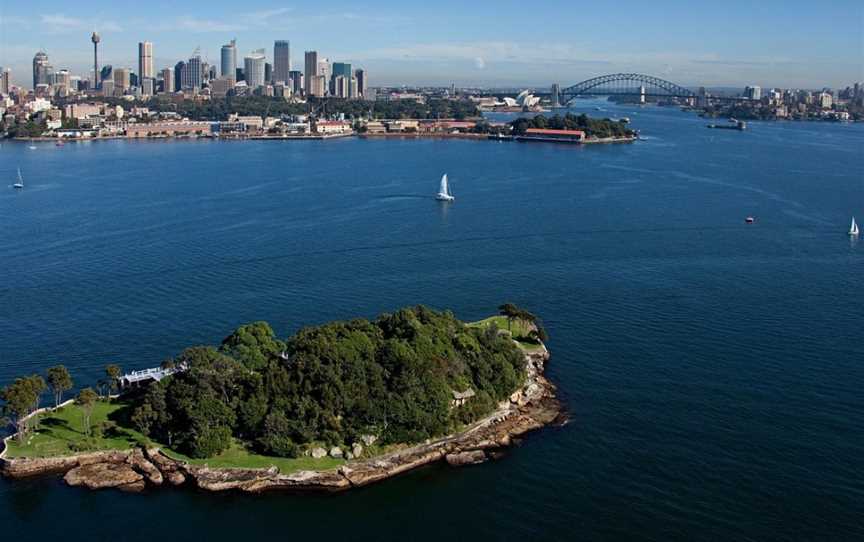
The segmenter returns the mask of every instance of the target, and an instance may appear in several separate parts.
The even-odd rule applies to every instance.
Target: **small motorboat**
[[[747,218],[746,216],[745,223],[748,224],[754,224],[755,222],[755,218],[752,216],[748,216]]]

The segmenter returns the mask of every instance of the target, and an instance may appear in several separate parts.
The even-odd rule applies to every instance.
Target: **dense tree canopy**
[[[439,312],[420,306],[382,315],[374,321],[360,319],[305,328],[283,343],[263,321],[241,327],[224,340],[220,348],[196,347],[185,350],[173,362],[187,369],[151,386],[138,400],[131,418],[139,430],[192,456],[209,457],[225,450],[236,437],[266,454],[293,457],[309,444],[348,445],[368,433],[377,435],[385,442],[414,442],[445,433],[492,410],[497,402],[507,398],[524,381],[525,365],[521,350],[494,327],[483,329],[466,326],[448,312]],[[471,389],[477,394],[463,407],[452,408],[453,392]]]
[[[558,115],[548,118],[542,115],[538,115],[532,118],[519,118],[511,123],[514,135],[524,135],[528,128],[580,130],[584,131],[588,137],[596,137],[601,138],[630,136],[634,133],[626,127],[626,123],[609,119],[593,119],[584,114],[576,115],[569,113],[563,116]]]

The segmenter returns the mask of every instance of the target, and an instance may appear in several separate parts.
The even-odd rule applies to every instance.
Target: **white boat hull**
[[[455,201],[455,197],[445,194],[440,194],[440,193],[436,196],[436,200],[441,201],[450,202]]]

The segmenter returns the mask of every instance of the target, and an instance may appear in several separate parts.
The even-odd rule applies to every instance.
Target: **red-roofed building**
[[[531,128],[526,130],[525,135],[516,138],[520,140],[528,140],[545,141],[579,143],[585,140],[585,132],[580,130],[543,129],[542,129]]]

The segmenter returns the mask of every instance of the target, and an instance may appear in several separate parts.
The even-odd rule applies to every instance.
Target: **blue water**
[[[433,466],[373,487],[336,496],[222,495],[167,489],[132,495],[71,489],[54,477],[0,484],[0,527],[15,540],[109,540],[287,538],[341,539],[660,540],[847,540],[864,538],[864,424],[863,241],[854,244],[846,234],[852,214],[864,220],[864,126],[818,123],[751,123],[748,132],[706,130],[704,120],[676,110],[602,104],[605,115],[628,116],[646,139],[634,145],[584,147],[464,141],[194,142],[107,142],[29,147],[5,142],[0,149],[0,377],[0,383],[62,361],[82,385],[95,382],[107,362],[129,369],[153,366],[188,345],[217,342],[240,323],[265,318],[284,336],[307,324],[378,313],[416,302],[453,310],[463,320],[482,318],[506,300],[526,306],[546,320],[553,357],[549,370],[571,415],[570,424],[533,434],[500,461],[462,470]],[[448,172],[458,201],[448,207],[431,199],[441,173]],[[8,188],[19,165],[28,185],[22,193]],[[581,105],[592,115],[597,101]]]

